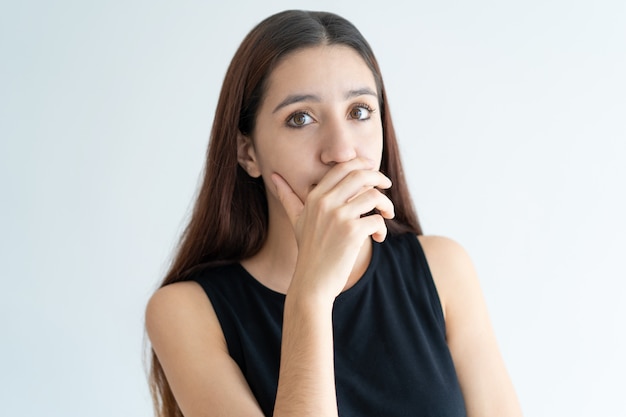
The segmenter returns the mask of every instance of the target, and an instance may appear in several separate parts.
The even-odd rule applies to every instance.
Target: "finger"
[[[327,172],[317,185],[315,189],[317,193],[325,193],[331,189],[351,172],[355,170],[372,170],[376,168],[375,162],[369,159],[361,158],[356,158],[349,161],[342,163],[336,165]]]
[[[272,173],[271,179],[275,187],[279,199],[293,226],[295,225],[302,212],[304,205],[300,198],[295,193],[289,184],[277,173]]]
[[[377,214],[369,215],[358,220],[362,229],[367,235],[371,236],[373,240],[380,243],[384,241],[387,235],[387,228],[383,217]]]
[[[391,187],[391,180],[379,171],[367,170],[359,170],[348,173],[330,192],[339,200],[347,202],[366,191],[374,188],[381,189],[386,189]]]
[[[378,190],[372,188],[355,197],[342,208],[347,212],[346,216],[353,218],[358,217],[375,209],[376,209],[383,218],[391,219],[395,216],[395,212],[393,202],[385,195]]]

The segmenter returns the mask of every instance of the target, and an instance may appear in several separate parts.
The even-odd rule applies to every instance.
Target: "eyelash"
[[[299,110],[292,113],[287,117],[286,122],[286,126],[288,127],[297,129],[298,128],[304,127],[306,125],[297,125],[291,124],[293,118],[299,115],[305,115],[310,118],[312,118],[312,117],[308,111],[304,110]]]
[[[369,112],[369,116],[365,119],[360,119],[360,121],[370,120],[371,114],[375,112],[376,110],[372,108],[372,107],[365,103],[358,103],[353,106],[352,110],[356,108],[362,108],[368,111]]]
[[[286,122],[287,127],[298,129],[307,125],[297,125],[291,124],[294,117],[300,115],[304,115],[310,118],[312,118],[311,114],[305,110],[299,110],[292,113],[287,117]],[[369,114],[367,118],[363,119],[354,119],[360,121],[365,121],[371,119],[371,114],[377,111],[369,105],[365,103],[356,103],[349,112],[357,108],[361,108],[366,110]]]

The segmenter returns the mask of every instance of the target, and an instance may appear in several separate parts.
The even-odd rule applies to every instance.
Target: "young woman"
[[[380,70],[369,45],[355,27],[339,16],[322,12],[286,11],[270,17],[253,29],[240,46],[227,72],[215,116],[202,187],[170,272],[147,306],[146,325],[153,349],[151,383],[159,417],[239,416],[520,416],[521,412],[500,355],[471,262],[463,249],[449,239],[423,236],[405,182]]]

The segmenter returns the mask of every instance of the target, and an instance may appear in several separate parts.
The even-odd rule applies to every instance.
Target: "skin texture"
[[[332,308],[335,297],[358,280],[368,265],[371,255],[371,239],[383,241],[387,233],[383,218],[393,218],[393,204],[379,191],[394,185],[378,171],[382,150],[382,129],[373,75],[358,54],[346,46],[318,46],[293,53],[280,62],[270,76],[266,93],[258,114],[255,129],[250,137],[240,135],[238,154],[240,163],[252,177],[262,177],[267,189],[270,220],[267,241],[258,254],[242,262],[243,266],[265,286],[286,294],[280,369],[275,416],[337,416],[333,363]],[[150,300],[145,317],[148,333],[182,411],[187,417],[212,416],[262,416],[261,411],[238,367],[230,357],[218,320],[202,289],[194,282],[183,282],[161,287]],[[470,416],[520,416],[521,412],[498,350],[474,269],[465,251],[452,240],[436,237],[420,237],[442,301],[448,334],[448,340]],[[376,208],[380,214],[360,217]]]

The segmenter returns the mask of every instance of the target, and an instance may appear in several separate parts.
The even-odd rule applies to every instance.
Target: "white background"
[[[337,12],[355,23],[372,44],[382,67],[411,189],[426,233],[448,235],[463,244],[475,260],[505,359],[527,416],[626,416],[626,366],[624,241],[626,204],[626,1],[420,1],[416,2],[365,1],[318,1],[297,6]],[[150,416],[151,408],[142,362],[143,312],[146,301],[164,273],[191,204],[201,170],[216,100],[226,67],[244,35],[265,16],[293,6],[292,2],[108,1],[3,1],[0,13],[0,339],[0,393],[3,416]]]

